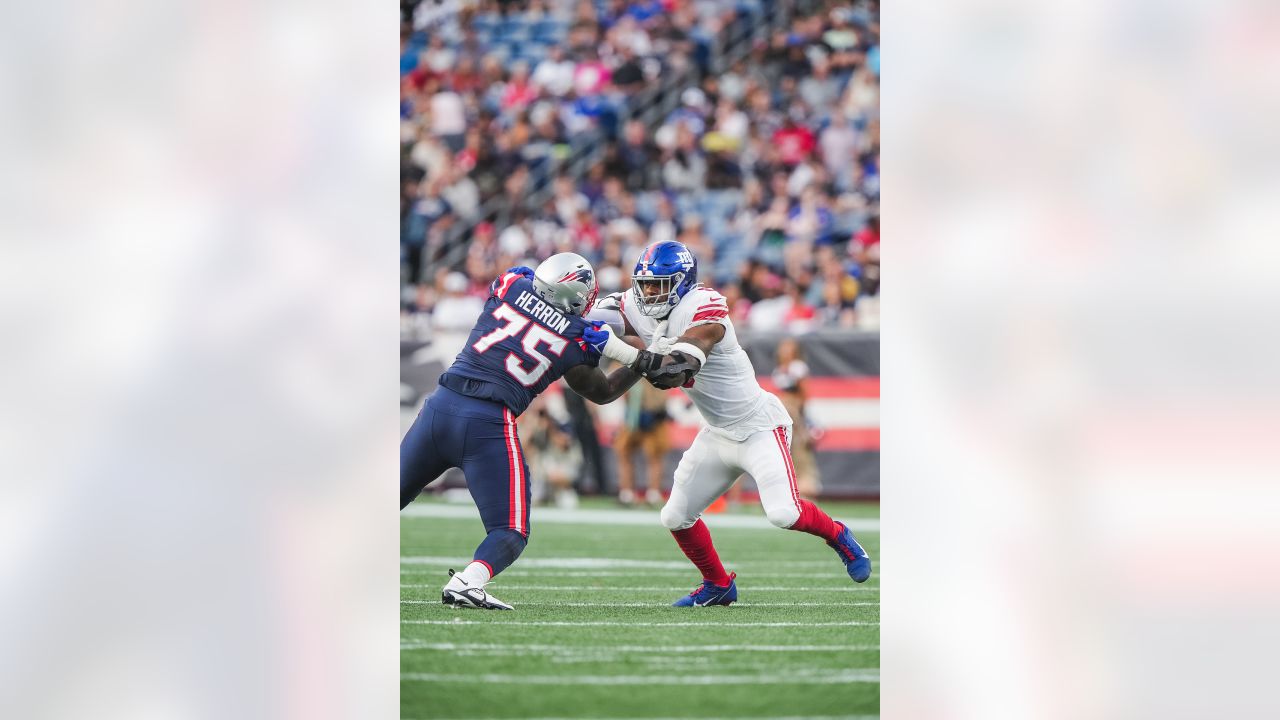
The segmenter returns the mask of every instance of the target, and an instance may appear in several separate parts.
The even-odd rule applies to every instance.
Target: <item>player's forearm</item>
[[[599,400],[593,400],[599,404],[606,404],[619,398],[629,390],[643,376],[626,366],[621,366],[602,378]]]
[[[595,367],[587,371],[583,368],[565,377],[571,388],[585,399],[597,404],[606,404],[619,398],[643,376],[624,366],[616,369],[607,375]]]

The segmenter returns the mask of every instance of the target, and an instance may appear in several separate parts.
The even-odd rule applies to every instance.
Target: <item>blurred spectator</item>
[[[812,64],[812,73],[801,79],[797,86],[797,95],[811,108],[826,108],[836,101],[840,97],[841,87],[840,81],[831,75],[831,66],[825,55],[821,54]]]
[[[819,142],[824,164],[835,180],[837,187],[843,190],[851,189],[853,179],[852,164],[849,159],[855,156],[858,140],[858,134],[842,111],[834,115],[831,123],[821,134]]]
[[[759,238],[756,256],[769,266],[780,267],[784,265],[784,250],[787,240],[789,217],[789,204],[786,194],[774,197],[767,210],[756,219],[756,228]]]
[[[627,286],[634,257],[647,242],[679,238],[694,247],[707,282],[736,297],[732,309],[745,327],[789,328],[815,322],[862,328],[878,322],[879,78],[879,4],[873,0],[792,5],[789,18],[732,58],[716,55],[732,48],[713,43],[737,23],[768,23],[770,5],[619,0],[563,2],[483,0],[459,13],[455,6],[422,4],[409,14],[401,35],[402,221],[403,304],[408,313],[432,313],[434,284],[421,282],[424,269],[434,278],[438,262],[465,273],[471,287],[482,287],[503,265],[567,250],[580,251],[619,286]]]
[[[867,69],[860,69],[854,73],[852,78],[845,91],[843,101],[843,111],[850,117],[862,117],[866,118],[878,116],[879,112],[879,78]]]
[[[529,221],[524,213],[518,213],[514,222],[502,231],[498,238],[498,247],[501,256],[508,259],[497,263],[497,265],[511,265],[519,259],[528,256],[532,247],[532,242],[530,234],[526,228]]]
[[[771,378],[778,389],[778,394],[793,423],[790,447],[798,490],[802,497],[813,499],[819,494],[821,487],[814,451],[815,442],[805,411],[807,395],[806,385],[809,369],[804,361],[800,345],[794,338],[786,338],[779,343],[776,359],[776,368]]]
[[[531,78],[534,85],[539,88],[545,89],[555,97],[563,97],[572,90],[575,68],[575,63],[565,57],[563,48],[558,45],[552,45],[548,52],[548,56],[538,64]]]
[[[726,303],[730,310],[730,319],[737,326],[746,327],[748,314],[752,303],[743,297],[740,283],[730,283],[721,290],[726,299]]]
[[[675,211],[674,206],[669,196],[663,194],[658,197],[656,205],[656,215],[649,229],[649,242],[656,242],[676,240],[681,231],[680,227],[675,218]]]
[[[586,401],[576,393],[569,391],[563,395],[570,420],[570,430],[582,452],[583,462],[578,478],[579,488],[584,492],[604,493],[609,484],[605,465],[597,431],[595,405]]]
[[[530,81],[528,63],[519,60],[511,66],[510,78],[506,84],[501,97],[500,107],[506,112],[523,110],[537,98],[538,91],[535,85]],[[523,137],[516,143],[521,146],[527,138]],[[519,121],[524,121],[522,116]]]
[[[799,124],[793,115],[788,115],[784,121],[783,126],[773,134],[772,141],[777,148],[782,162],[789,166],[794,166],[803,161],[806,157],[816,147],[816,141],[813,133],[809,128]]]
[[[443,87],[432,96],[430,106],[431,126],[433,134],[440,138],[451,153],[461,150],[466,129],[466,116],[463,101],[460,95],[447,87]]]
[[[580,97],[587,97],[601,94],[609,85],[611,78],[611,70],[598,56],[598,51],[594,48],[589,48],[584,51],[584,59],[575,66],[573,81],[573,90]]]
[[[467,219],[474,217],[479,205],[479,190],[476,184],[467,173],[460,170],[455,170],[446,174],[445,179],[449,183],[440,193],[454,214],[460,218]]]
[[[427,180],[423,191],[423,183],[415,183],[409,191],[410,202],[407,207],[407,212],[402,221],[402,247],[405,251],[408,268],[408,282],[415,283],[419,278],[424,262],[423,255],[426,248],[427,236],[436,224],[447,220],[451,205],[439,194],[439,181]]]
[[[792,300],[783,290],[783,281],[777,276],[768,272],[759,286],[760,299],[752,304],[748,317],[748,326],[750,330],[767,331],[775,331],[783,329],[792,306]]]
[[[561,224],[568,227],[577,217],[580,208],[589,207],[589,201],[586,196],[577,190],[569,177],[563,175],[556,178],[554,182],[554,193],[555,211]]]
[[[422,54],[418,67],[424,67],[437,74],[443,74],[455,65],[456,52],[452,49],[445,46],[443,37],[438,35],[430,39],[429,46]]]
[[[873,246],[878,248],[880,240],[879,215],[874,215],[868,219],[866,226],[855,234],[850,250],[856,261],[865,262],[866,253],[870,251]]]
[[[666,410],[666,392],[658,389],[646,382],[640,382],[631,388],[625,396],[626,412],[614,446],[617,453],[619,478],[618,501],[625,506],[637,503],[635,483],[635,455],[638,450],[644,458],[646,469],[646,488],[643,501],[650,505],[660,505],[663,501],[661,490],[666,453],[670,449],[669,420]]]
[[[579,500],[573,485],[580,473],[583,463],[582,452],[568,430],[551,421],[547,426],[547,443],[538,453],[534,466],[530,467],[534,483],[531,489],[536,498],[535,502],[550,500],[558,507],[565,509],[577,508]]]
[[[664,153],[663,180],[669,190],[679,192],[696,192],[704,189],[707,171],[707,163],[702,153],[696,145],[694,133],[687,123],[679,123],[675,128],[675,136],[674,147]]]
[[[808,266],[812,261],[814,244],[828,242],[832,223],[831,213],[824,205],[824,197],[811,185],[804,189],[799,200],[788,213],[785,228],[786,243],[784,255],[786,270],[791,277],[797,276],[802,268]]]
[[[707,99],[705,93],[697,88],[688,88],[681,94],[681,104],[667,119],[665,125],[678,129],[681,125],[692,134],[695,140],[701,136],[706,129]]]
[[[652,171],[656,163],[658,152],[656,145],[647,137],[643,123],[633,119],[626,124],[621,142],[617,146],[618,176],[622,178],[628,187],[641,190],[649,190],[656,186],[657,178]]]
[[[443,283],[443,294],[436,303],[432,316],[432,327],[439,331],[451,331],[468,332],[472,329],[484,306],[484,300],[476,296],[467,294],[469,286],[466,276],[461,273],[454,272],[445,277]]]
[[[682,229],[677,239],[690,248],[699,261],[709,266],[713,264],[715,260],[714,248],[704,232],[704,222],[702,217],[696,214],[691,213],[683,216]]]

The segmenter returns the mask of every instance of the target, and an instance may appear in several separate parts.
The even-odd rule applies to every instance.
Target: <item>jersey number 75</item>
[[[534,385],[552,366],[552,360],[538,350],[538,344],[545,345],[550,352],[559,357],[567,346],[568,340],[535,323],[522,315],[509,305],[501,303],[492,313],[492,317],[506,324],[479,338],[471,347],[479,353],[484,353],[504,338],[514,337],[528,326],[521,343],[524,354],[534,364],[530,368],[513,352],[509,352],[505,364],[507,373],[527,387]]]

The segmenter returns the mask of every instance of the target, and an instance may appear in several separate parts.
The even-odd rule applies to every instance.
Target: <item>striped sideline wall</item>
[[[817,447],[817,459],[825,497],[874,498],[879,496],[880,398],[879,333],[851,331],[821,331],[798,336],[810,369],[808,417],[821,434]],[[440,335],[429,341],[401,341],[401,390],[402,430],[406,430],[427,395],[436,388],[437,379],[464,343],[467,336]],[[774,369],[777,345],[787,334],[741,332],[738,337],[750,356],[762,386],[769,391],[776,390],[770,377]],[[685,403],[681,392],[673,391],[672,451],[667,459],[667,478],[698,430],[700,419],[695,409]],[[622,400],[598,409],[598,431],[611,469],[615,461],[608,443],[622,417]],[[560,402],[560,382],[546,391],[553,406]]]

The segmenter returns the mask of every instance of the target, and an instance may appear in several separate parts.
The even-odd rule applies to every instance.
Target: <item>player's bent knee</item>
[[[503,547],[514,556],[518,556],[527,546],[528,538],[517,530],[506,528],[501,528],[490,531],[489,536],[500,542]]]
[[[696,523],[697,518],[688,518],[685,514],[675,511],[669,503],[662,508],[660,515],[660,521],[663,526],[669,530],[675,531],[688,528]]]
[[[766,515],[769,521],[774,525],[780,528],[789,528],[799,521],[800,512],[795,506],[785,506],[778,508],[766,508]]]

